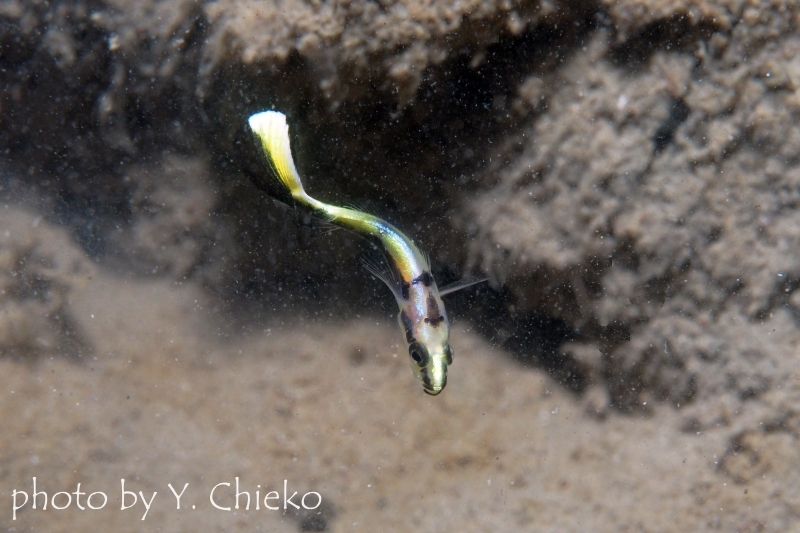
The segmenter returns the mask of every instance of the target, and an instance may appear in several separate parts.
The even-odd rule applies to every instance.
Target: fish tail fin
[[[285,187],[294,199],[309,204],[310,197],[306,194],[292,158],[288,128],[285,115],[275,111],[265,111],[250,116],[248,122],[263,152],[270,169],[281,185]]]

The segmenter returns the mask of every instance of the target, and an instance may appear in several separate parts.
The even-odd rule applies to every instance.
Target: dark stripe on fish
[[[429,375],[428,374],[427,369],[426,369],[421,372],[421,376],[423,383],[423,387],[427,389],[432,390],[433,388],[433,384],[431,379]]]
[[[421,275],[414,279],[412,282],[414,284],[422,283],[424,287],[428,287],[432,285],[434,281],[433,277],[431,273],[427,271],[423,271]]]
[[[412,332],[413,324],[411,320],[405,312],[406,311],[401,311],[401,321],[405,330],[407,342],[409,344],[416,341],[414,337]]]
[[[440,323],[444,321],[444,317],[441,315],[439,307],[435,297],[432,293],[429,293],[427,299],[427,316],[424,320],[425,322],[430,324],[436,328]]]
[[[428,318],[432,319],[436,318],[440,316],[440,312],[439,308],[438,303],[435,297],[432,293],[428,293],[427,298],[427,314]]]

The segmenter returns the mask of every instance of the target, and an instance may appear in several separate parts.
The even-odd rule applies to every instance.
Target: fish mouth
[[[440,377],[442,379],[431,379],[431,376],[427,372],[423,372],[421,376],[421,384],[424,391],[428,394],[434,396],[439,394],[445,387],[447,383],[447,378],[446,374]]]
[[[442,392],[446,385],[446,381],[437,387],[427,383],[423,383],[423,390],[428,394],[433,396],[437,395]]]

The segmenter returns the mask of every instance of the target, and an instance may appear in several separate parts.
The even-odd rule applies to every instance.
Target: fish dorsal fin
[[[440,296],[444,296],[451,293],[458,291],[465,288],[488,280],[488,276],[468,276],[440,288],[439,291]]]
[[[354,202],[349,202],[343,207],[350,209],[371,215],[376,218],[383,220],[386,220],[386,216],[382,213],[380,209],[371,202],[365,201],[356,201]]]

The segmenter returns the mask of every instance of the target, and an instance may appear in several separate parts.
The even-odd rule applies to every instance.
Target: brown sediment
[[[237,472],[259,471],[265,478],[287,476],[333,497],[324,514],[273,524],[275,528],[433,529],[430,516],[442,517],[451,530],[538,529],[618,531],[646,524],[659,531],[698,530],[780,531],[793,520],[797,464],[800,291],[798,195],[800,51],[797,6],[782,2],[641,1],[545,3],[463,2],[140,2],[7,2],[0,9],[4,61],[0,143],[5,148],[0,193],[9,213],[0,228],[0,366],[8,394],[0,397],[6,487],[23,488],[33,474],[60,490],[62,480],[95,479],[111,495],[120,477],[135,473],[162,495],[166,481],[228,479]],[[249,181],[264,172],[242,129],[248,113],[275,106],[290,115],[299,169],[326,200],[371,199],[432,254],[435,276],[485,270],[504,291],[447,297],[495,346],[461,330],[453,339],[460,361],[444,394],[425,398],[409,377],[395,328],[376,325],[392,295],[354,272],[361,244],[345,231],[326,235],[315,219],[275,207]],[[164,505],[147,518],[166,530],[253,529],[257,515],[238,515],[245,525],[233,525],[221,514],[172,515]],[[95,526],[98,514],[27,513],[28,524],[46,530]],[[101,518],[115,530],[132,530],[139,522],[110,509]],[[356,348],[366,351],[360,365],[343,364]],[[420,502],[420,485],[437,495]]]

